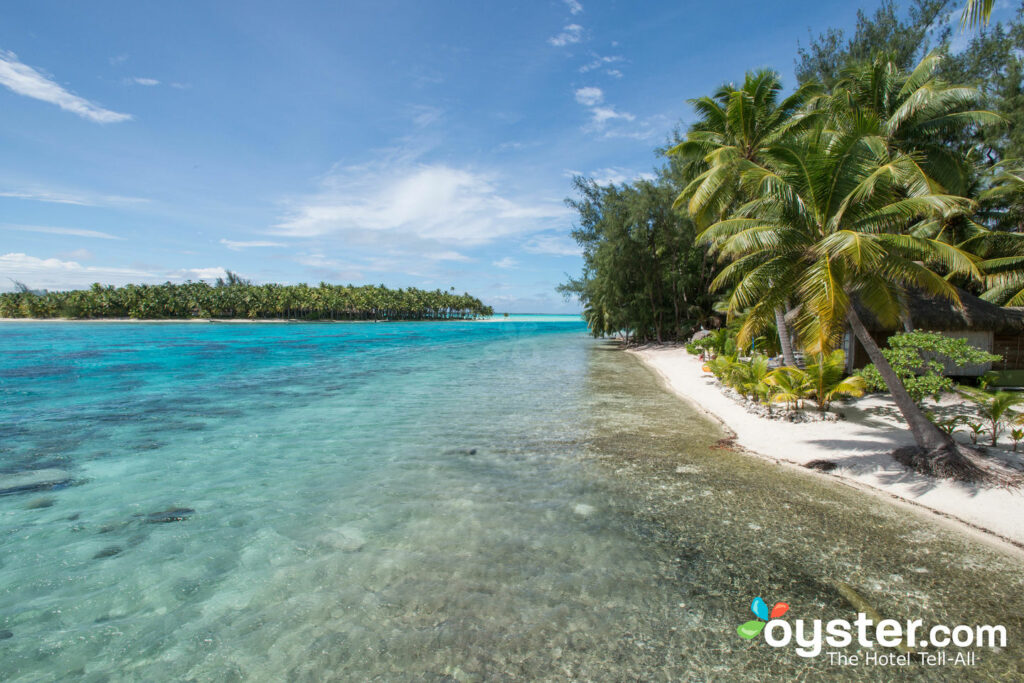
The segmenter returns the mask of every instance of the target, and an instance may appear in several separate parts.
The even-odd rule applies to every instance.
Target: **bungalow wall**
[[[1024,335],[1018,334],[1004,334],[996,333],[994,337],[992,352],[1002,356],[1003,360],[993,364],[993,369],[998,371],[1007,370],[1024,370]]]
[[[970,344],[978,348],[1004,356],[1004,361],[994,364],[990,363],[958,367],[950,363],[945,364],[945,375],[962,377],[977,377],[991,370],[1009,370],[1024,369],[1024,335],[1009,335],[995,334],[989,331],[940,331],[944,336],[967,339]],[[848,333],[843,346],[849,360],[848,371],[858,370],[871,362],[862,344]],[[871,335],[881,348],[886,348],[891,332],[872,332]]]

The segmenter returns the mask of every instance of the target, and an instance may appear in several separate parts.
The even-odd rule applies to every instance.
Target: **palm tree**
[[[947,142],[961,135],[966,128],[1005,124],[1004,119],[997,114],[981,109],[982,94],[977,88],[949,84],[938,78],[938,71],[944,58],[940,53],[930,53],[909,73],[901,69],[892,56],[882,53],[870,61],[855,64],[845,69],[833,90],[833,95],[823,102],[826,107],[839,111],[841,116],[852,108],[876,118],[877,134],[888,146],[917,157],[931,181],[939,183],[944,192],[967,196],[971,188],[973,167],[962,151]]]
[[[827,411],[831,402],[840,396],[853,396],[858,397],[864,394],[866,387],[864,379],[858,375],[845,376],[845,354],[840,350],[835,350],[828,354],[818,354],[812,363],[808,364],[805,372],[811,387],[811,393],[817,402],[819,411]]]
[[[794,408],[802,408],[802,401],[809,396],[812,390],[812,386],[807,373],[796,367],[785,366],[772,371],[764,380],[765,384],[775,388],[771,400],[778,402],[785,402],[790,410]]]
[[[780,102],[782,83],[777,71],[760,70],[747,73],[744,83],[738,90],[733,84],[725,84],[712,96],[690,100],[700,119],[689,130],[685,140],[667,152],[678,157],[691,179],[672,205],[677,208],[685,205],[691,217],[703,227],[733,210],[743,197],[739,179],[744,170],[762,164],[762,150],[812,126],[819,114],[806,106],[820,93],[820,86],[806,83]],[[796,365],[791,338],[784,317],[786,310],[782,305],[776,312],[776,323],[785,365]]]
[[[989,21],[994,5],[994,0],[967,0],[961,18],[961,27],[973,28],[980,25],[987,25]]]
[[[938,184],[926,175],[916,158],[892,148],[880,131],[879,118],[854,105],[843,109],[834,106],[829,126],[799,140],[779,143],[764,151],[765,167],[750,166],[741,174],[744,185],[754,197],[731,217],[712,225],[699,238],[733,260],[712,283],[716,289],[734,287],[729,304],[732,311],[750,310],[740,332],[740,342],[774,323],[774,310],[791,298],[800,305],[796,327],[811,353],[825,353],[836,347],[847,324],[885,380],[919,447],[913,452],[900,453],[901,460],[921,471],[965,479],[980,479],[990,474],[979,465],[974,454],[937,428],[916,405],[860,319],[857,304],[871,312],[881,323],[895,326],[906,313],[903,301],[909,287],[959,304],[957,290],[928,265],[940,262],[947,272],[980,279],[975,257],[951,245],[937,240],[907,234],[909,228],[926,217],[951,215],[969,208],[969,200],[940,192]]]
[[[999,435],[1004,431],[1008,423],[1019,417],[1011,408],[1021,402],[1024,398],[1016,393],[1001,391],[991,393],[967,387],[962,387],[959,392],[968,398],[979,406],[979,416],[985,419],[989,424],[989,430],[991,437],[991,445],[996,446]]]

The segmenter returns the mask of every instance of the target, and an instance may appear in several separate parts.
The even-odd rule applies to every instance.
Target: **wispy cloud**
[[[594,87],[584,87],[576,90],[574,94],[577,102],[585,106],[592,107],[602,102],[604,98],[603,92],[600,88]]]
[[[288,246],[284,243],[272,241],[234,241],[221,238],[220,243],[224,245],[229,249],[235,251],[240,251],[244,249],[251,248],[282,247]]]
[[[145,86],[156,86],[160,84],[160,81],[156,79],[143,77],[134,77],[130,80],[135,84]]]
[[[146,203],[149,199],[116,195],[109,195],[86,191],[69,191],[35,187],[0,190],[0,197],[10,198],[61,204],[68,204],[84,206],[109,206],[128,205]]]
[[[599,106],[591,108],[591,127],[595,129],[602,129],[610,121],[618,120],[634,121],[636,116],[628,112],[621,112],[610,106]]]
[[[533,237],[525,242],[522,246],[523,251],[535,254],[543,254],[559,256],[580,256],[581,250],[577,244],[562,234],[541,234]]]
[[[583,27],[577,24],[569,24],[563,28],[562,32],[548,39],[549,44],[556,47],[562,47],[571,44],[579,43],[582,39],[583,35]]]
[[[613,106],[604,104],[604,93],[600,88],[589,86],[575,90],[574,95],[577,102],[590,110],[591,118],[585,129],[591,131],[603,131],[609,122],[617,120],[632,121],[636,118],[633,114],[616,110]]]
[[[618,185],[639,180],[653,180],[655,176],[651,173],[647,172],[638,173],[630,170],[617,167],[608,167],[599,169],[590,174],[591,179],[599,185],[608,185],[613,184]]]
[[[395,158],[366,165],[338,168],[323,179],[320,190],[314,194],[292,200],[284,216],[273,228],[276,233],[296,237],[341,236],[350,244],[395,248],[417,249],[417,243],[452,246],[485,244],[505,236],[541,231],[567,216],[567,209],[559,203],[512,197],[499,190],[499,179],[492,174],[440,164],[422,164],[409,159]]]
[[[46,234],[50,234],[74,236],[113,240],[120,240],[124,238],[105,232],[84,229],[29,225],[10,225],[6,224],[0,227],[5,229]]]
[[[606,71],[606,74],[612,77],[619,79],[623,78],[623,73],[617,69],[611,69]]]
[[[493,262],[492,261],[492,265],[498,268],[505,269],[512,269],[518,266],[518,261],[511,257],[505,257],[501,259]]]
[[[155,283],[168,281],[199,280],[209,280],[227,276],[223,267],[187,268],[172,270],[162,270],[108,266],[85,266],[75,260],[63,260],[56,258],[40,258],[21,253],[7,253],[0,256],[0,288],[11,288],[13,280],[26,283],[30,288],[37,288],[62,290],[87,287],[96,282],[106,285],[122,285],[132,283]]]
[[[444,115],[444,110],[440,108],[426,105],[416,105],[412,107],[412,120],[414,125],[418,128],[424,128],[440,121]]]
[[[584,10],[583,5],[577,0],[563,0],[572,15],[576,15],[582,13]]]
[[[33,68],[20,62],[13,52],[0,50],[0,83],[18,94],[54,104],[65,110],[92,121],[100,123],[120,122],[132,119],[131,115],[106,109],[66,90],[47,76]]]
[[[620,55],[601,56],[595,54],[593,59],[579,68],[579,73],[585,73],[616,63],[624,61],[624,57]]]

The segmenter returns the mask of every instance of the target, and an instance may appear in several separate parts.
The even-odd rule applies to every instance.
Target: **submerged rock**
[[[577,515],[584,517],[588,517],[596,511],[595,507],[588,504],[580,503],[573,506],[573,512]]]
[[[11,639],[13,635],[12,631],[7,629],[2,629],[0,632],[0,640]]]
[[[101,559],[111,557],[120,554],[123,550],[120,546],[110,546],[101,550],[94,555],[92,559]]]
[[[352,527],[343,527],[323,534],[317,538],[317,542],[328,547],[345,552],[358,552],[366,543],[365,535],[359,529]]]
[[[42,497],[33,500],[26,504],[26,509],[30,510],[47,508],[53,506],[55,502],[55,499],[51,497]]]
[[[49,488],[59,485],[68,483],[72,478],[69,472],[55,468],[48,468],[21,472],[13,474],[0,474],[0,495],[32,491]]]
[[[145,516],[145,523],[169,523],[183,521],[187,520],[191,515],[195,513],[195,509],[180,507],[174,507],[163,511],[150,513]]]
[[[835,470],[838,466],[838,462],[827,460],[818,459],[807,462],[804,466],[807,468],[817,470],[823,472],[827,472]]]

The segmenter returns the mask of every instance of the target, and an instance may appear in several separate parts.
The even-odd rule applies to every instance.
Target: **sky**
[[[775,67],[791,85],[797,44],[829,26],[852,27],[858,5],[844,0],[731,1],[541,0],[526,2],[348,0],[344,2],[32,1],[0,7],[0,290],[10,290],[18,280],[33,288],[66,289],[90,285],[215,279],[229,269],[257,282],[367,284],[467,291],[501,312],[571,312],[579,308],[556,293],[555,286],[581,270],[580,252],[568,235],[575,216],[565,205],[575,173],[616,184],[646,176],[660,163],[654,151],[693,116],[687,102],[754,68]]]

